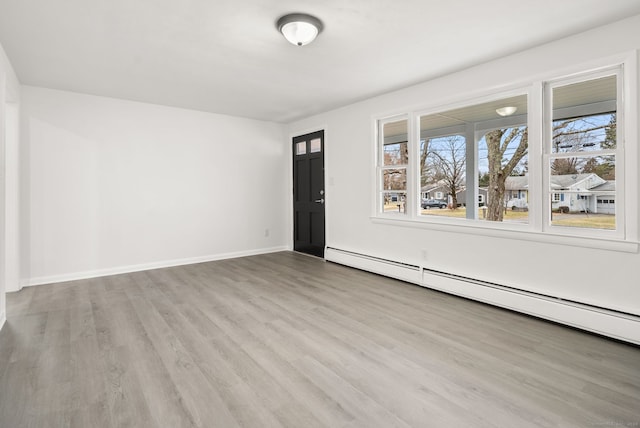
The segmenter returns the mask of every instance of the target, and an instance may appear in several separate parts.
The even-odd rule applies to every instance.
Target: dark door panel
[[[320,257],[324,257],[325,237],[325,214],[324,201],[325,197],[324,184],[324,134],[322,130],[293,138],[294,208],[294,250],[314,255]]]

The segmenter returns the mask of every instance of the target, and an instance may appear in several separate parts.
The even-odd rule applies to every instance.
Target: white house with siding
[[[554,175],[549,179],[552,192],[552,209],[567,212],[583,212],[609,214],[615,214],[615,180],[605,180],[594,173],[585,173],[581,174]],[[528,203],[528,176],[508,177],[505,183],[505,201],[522,200]]]

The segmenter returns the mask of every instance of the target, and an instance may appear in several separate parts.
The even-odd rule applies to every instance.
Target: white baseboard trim
[[[91,271],[75,272],[67,274],[55,275],[31,278],[24,283],[25,286],[32,286],[86,279],[133,272],[192,264],[235,258],[271,253],[290,250],[289,246],[275,247],[251,250],[218,254],[189,258],[169,260],[163,261],[101,269]]]
[[[640,345],[640,316],[597,307],[552,297],[539,295],[516,289],[455,276],[431,271],[423,267],[418,267],[397,262],[333,248],[327,248],[325,255],[327,260],[412,283],[417,285],[519,312],[620,340]]]

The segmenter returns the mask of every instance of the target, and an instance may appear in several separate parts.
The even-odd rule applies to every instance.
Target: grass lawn
[[[615,215],[599,214],[586,214],[582,213],[568,214],[559,214],[553,213],[552,225],[572,227],[603,229],[614,230],[616,226],[615,223]]]
[[[460,207],[454,210],[448,209],[425,209],[421,210],[421,215],[430,215],[460,218],[466,218],[466,207]],[[524,211],[519,211],[507,210],[504,216],[504,221],[510,221],[527,222],[528,218],[528,212]],[[478,208],[478,219],[483,219],[483,208]]]
[[[615,215],[575,213],[567,214],[553,213],[552,225],[560,226],[611,230],[615,229]],[[426,216],[434,216],[458,218],[466,218],[466,207],[460,207],[454,210],[433,208],[420,210],[420,214]],[[524,211],[519,211],[507,210],[504,216],[504,221],[509,222],[528,223],[528,212]],[[397,203],[393,203],[385,206],[385,212],[399,212]],[[477,219],[483,219],[483,210],[479,207]]]

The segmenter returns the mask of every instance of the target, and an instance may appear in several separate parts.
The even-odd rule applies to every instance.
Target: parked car
[[[448,204],[446,201],[438,199],[423,199],[421,203],[422,210],[423,209],[427,209],[436,207],[441,209],[446,208]]]

